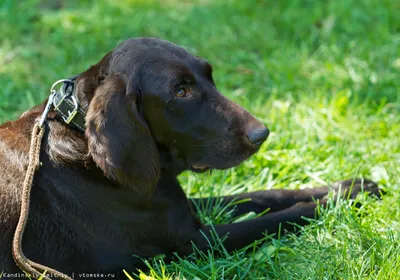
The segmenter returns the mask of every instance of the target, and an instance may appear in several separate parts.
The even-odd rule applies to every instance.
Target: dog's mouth
[[[194,164],[189,166],[190,170],[197,173],[202,173],[210,169],[210,167],[206,165],[200,164]]]
[[[221,162],[217,163],[214,162],[212,165],[208,164],[198,163],[194,164],[188,163],[188,169],[194,172],[199,173],[203,173],[211,169],[222,170],[228,169],[234,167],[238,165],[249,156],[246,155],[245,158],[238,158],[234,160]]]

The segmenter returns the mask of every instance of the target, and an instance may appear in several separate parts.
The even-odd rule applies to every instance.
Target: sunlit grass
[[[51,82],[80,72],[96,62],[119,42],[129,37],[154,36],[172,41],[209,60],[214,66],[214,78],[220,91],[246,108],[263,121],[271,129],[271,136],[258,153],[238,167],[205,175],[196,175],[186,172],[179,179],[189,195],[195,197],[232,194],[248,191],[277,188],[296,189],[320,185],[346,178],[363,177],[376,180],[387,193],[380,202],[361,194],[358,200],[363,203],[360,209],[346,201],[332,201],[328,208],[320,210],[320,218],[297,234],[276,238],[266,237],[262,245],[247,252],[242,251],[217,257],[209,252],[184,258],[178,256],[172,264],[165,264],[162,258],[147,263],[150,271],[136,274],[142,279],[400,279],[400,273],[400,73],[400,15],[397,1],[362,0],[312,1],[300,0],[264,1],[174,1],[65,1],[62,9],[55,8],[52,1],[29,0],[25,1],[4,0],[0,2],[0,122],[13,119],[25,110],[45,99]],[[234,222],[223,206],[210,210],[205,206],[199,209],[201,219],[208,224]],[[252,218],[254,213],[241,218]]]

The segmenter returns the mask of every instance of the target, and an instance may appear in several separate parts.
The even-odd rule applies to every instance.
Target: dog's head
[[[212,68],[208,62],[192,55],[180,47],[162,40],[150,38],[127,39],[98,64],[86,71],[77,81],[77,95],[82,105],[88,109],[86,120],[86,135],[88,139],[89,151],[94,160],[107,176],[123,184],[145,189],[157,182],[161,168],[177,174],[187,169],[197,172],[202,172],[208,169],[225,169],[235,166],[257,151],[269,134],[264,125],[243,108],[226,98],[217,90],[212,77]]]

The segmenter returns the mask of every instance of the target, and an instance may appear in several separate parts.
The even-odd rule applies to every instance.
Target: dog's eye
[[[189,90],[186,88],[180,88],[176,94],[176,97],[185,97],[189,94]]]

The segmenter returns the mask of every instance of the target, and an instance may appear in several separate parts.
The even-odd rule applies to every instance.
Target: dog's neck
[[[80,165],[88,169],[93,169],[96,165],[91,158],[88,147],[87,139],[83,133],[65,124],[54,114],[50,114],[51,121],[48,122],[49,129],[48,146],[48,151],[51,161],[57,164],[66,165]],[[169,149],[162,145],[158,145],[157,147],[159,151],[161,164],[161,169],[166,171],[170,174],[177,176],[184,171],[187,170],[187,165],[185,161],[172,153]],[[52,136],[57,134],[62,135],[62,139]]]

